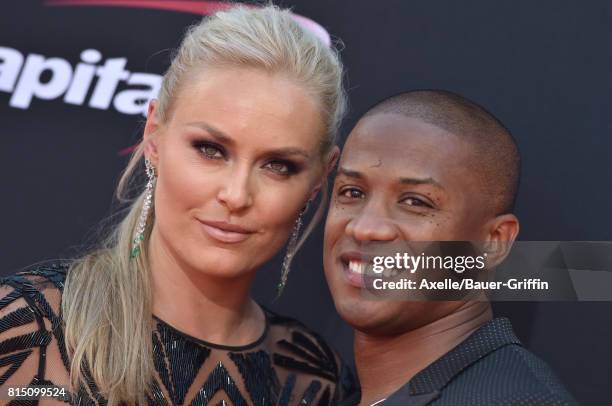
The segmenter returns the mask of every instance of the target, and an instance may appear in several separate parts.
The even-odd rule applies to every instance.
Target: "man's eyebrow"
[[[338,174],[340,174],[345,175],[345,176],[359,179],[363,179],[364,178],[363,174],[357,171],[342,167],[338,167]]]
[[[441,189],[444,189],[440,184],[431,177],[423,178],[406,177],[402,177],[398,179],[401,184],[416,185],[431,185]],[[338,174],[341,174],[351,178],[362,179],[365,177],[363,173],[348,168],[340,167],[338,170]]]
[[[234,140],[226,134],[220,130],[219,130],[212,126],[204,122],[199,121],[197,122],[190,122],[185,125],[195,127],[202,129],[206,131],[218,141],[223,143],[230,144],[234,144]]]
[[[444,189],[439,183],[432,178],[431,177],[425,178],[418,178],[404,177],[400,177],[399,180],[401,184],[414,185],[431,185],[441,189]]]

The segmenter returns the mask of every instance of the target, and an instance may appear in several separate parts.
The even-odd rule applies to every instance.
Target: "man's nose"
[[[360,242],[377,241],[392,241],[398,238],[398,231],[396,226],[386,211],[381,203],[374,202],[370,202],[357,214],[350,220],[346,227],[345,233]]]
[[[253,195],[251,181],[251,176],[249,168],[245,165],[236,164],[230,172],[224,183],[219,190],[217,197],[218,201],[223,205],[227,207],[230,212],[237,212],[253,205]]]

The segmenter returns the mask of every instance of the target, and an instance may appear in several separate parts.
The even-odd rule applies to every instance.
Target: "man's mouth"
[[[356,252],[348,252],[340,256],[340,262],[342,265],[344,275],[348,283],[356,287],[365,288],[363,287],[371,286],[373,280],[377,278],[392,278],[398,275],[400,271],[394,268],[385,268],[382,272],[378,273],[373,271],[374,256],[367,254]]]
[[[350,260],[348,263],[349,272],[362,275],[365,274],[366,269],[368,265],[367,263],[362,262],[354,260]]]

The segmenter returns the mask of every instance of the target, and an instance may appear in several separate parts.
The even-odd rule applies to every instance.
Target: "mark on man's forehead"
[[[382,160],[379,158],[375,164],[371,165],[370,164],[370,168],[376,168],[381,166],[382,164]]]

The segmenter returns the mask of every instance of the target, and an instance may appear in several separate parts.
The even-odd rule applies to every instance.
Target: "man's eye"
[[[220,148],[210,144],[205,144],[201,146],[200,145],[200,149],[203,154],[204,154],[206,158],[213,159],[222,159],[223,157],[223,153]]]
[[[347,188],[340,190],[339,196],[340,194],[340,196],[352,199],[361,199],[364,197],[364,193],[358,189],[354,188]]]
[[[431,207],[431,205],[420,199],[415,197],[408,197],[400,201],[403,203],[409,206],[424,207]]]

